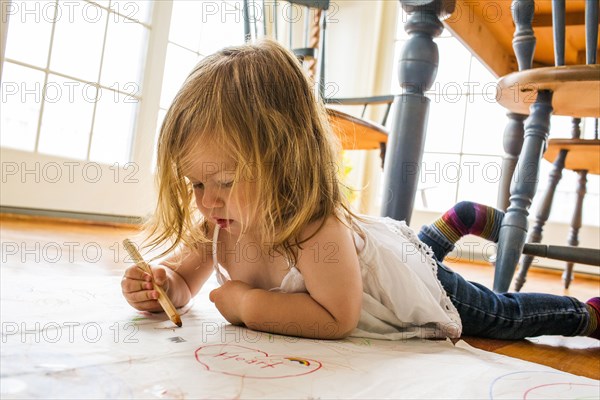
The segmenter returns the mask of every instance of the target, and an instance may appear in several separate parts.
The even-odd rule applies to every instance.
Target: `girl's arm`
[[[202,286],[208,279],[212,272],[212,253],[210,244],[200,245],[193,252],[185,247],[180,248],[170,256],[156,264],[151,264],[152,276],[143,271],[134,264],[126,269],[124,277],[121,283],[123,294],[130,305],[139,310],[146,311],[161,311],[162,309],[157,301],[158,295],[157,291],[153,290],[152,281],[164,289],[175,306],[180,307],[188,303],[200,290]]]
[[[200,245],[196,250],[192,251],[184,246],[178,251],[184,254],[182,259],[180,253],[176,253],[164,260],[160,262],[159,266],[163,266],[166,274],[165,279],[166,283],[162,285],[166,290],[171,300],[176,307],[180,307],[188,303],[200,290],[203,285],[208,279],[212,273],[212,253],[210,245]],[[158,278],[155,272],[155,279]]]
[[[294,293],[290,294],[270,292],[259,289],[252,289],[246,295],[244,311],[242,311],[244,324],[251,329],[286,335],[318,339],[340,339],[348,336],[357,325],[360,314],[354,316],[352,311],[341,308],[335,315],[324,306],[320,304],[307,293]]]
[[[288,335],[324,339],[338,339],[347,336],[358,324],[362,303],[362,280],[356,251],[351,231],[336,219],[330,218],[317,234],[302,245],[297,266],[304,278],[308,293],[279,293],[253,288],[239,281],[231,281],[212,292],[210,298],[229,322],[242,323],[252,329]]]

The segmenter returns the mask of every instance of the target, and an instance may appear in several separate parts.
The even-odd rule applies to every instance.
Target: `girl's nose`
[[[224,205],[224,203],[220,196],[218,192],[218,190],[208,190],[206,188],[202,197],[202,205],[206,208],[213,208],[220,207]]]

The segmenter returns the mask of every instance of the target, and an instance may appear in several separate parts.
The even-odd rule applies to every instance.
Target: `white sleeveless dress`
[[[462,326],[459,314],[437,278],[437,265],[428,246],[419,241],[416,235],[404,222],[382,217],[361,216],[365,221],[353,221],[357,228],[364,233],[364,239],[356,232],[354,237],[363,283],[362,307],[360,319],[357,327],[350,336],[395,340],[414,338],[457,338],[461,335]],[[307,292],[302,275],[294,265],[290,269],[280,286],[270,290],[288,293]],[[213,259],[215,272],[220,285],[230,279],[225,269],[217,261],[217,240],[220,228],[217,224],[213,238]]]

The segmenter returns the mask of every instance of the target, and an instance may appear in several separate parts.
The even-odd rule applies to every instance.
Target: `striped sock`
[[[590,316],[590,320],[586,331],[584,335],[600,340],[600,328],[599,324],[600,316],[600,297],[595,297],[588,300],[585,304],[588,310]]]
[[[492,207],[490,207],[472,202],[462,201],[449,210],[441,217],[434,222],[430,227],[447,238],[450,242],[455,243],[463,236],[470,234],[476,235],[491,241],[497,242],[502,219],[505,213]]]

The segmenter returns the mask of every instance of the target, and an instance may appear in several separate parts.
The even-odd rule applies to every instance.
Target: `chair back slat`
[[[532,27],[535,5],[533,0],[513,0],[511,10],[515,26],[515,30],[513,38],[513,48],[517,59],[519,71],[527,70],[532,67],[534,53],[536,45],[536,39]]]
[[[289,40],[288,44],[288,48],[291,49],[293,48],[293,23],[291,18],[289,19],[288,20],[288,36]],[[274,18],[277,19],[278,19],[278,15]]]
[[[565,0],[552,0],[552,9],[553,31],[554,45],[555,65],[560,66],[565,65],[565,12],[566,14],[565,5]]]
[[[310,35],[310,9],[306,8],[304,15],[304,45],[305,47],[309,47]]]
[[[318,57],[314,75],[318,76],[318,86],[317,91],[319,98],[324,99],[326,95],[325,90],[325,72],[326,46],[325,37],[327,26],[327,9],[322,9],[319,20],[315,23],[320,27],[319,31],[318,46],[320,50],[320,57]]]
[[[597,62],[598,31],[598,16],[599,0],[587,0],[585,8],[585,17],[586,39],[586,64],[596,64]]]
[[[266,13],[267,9],[265,6],[265,0],[262,0],[261,4],[262,10],[262,19],[263,25],[262,23],[263,29],[263,35],[266,36],[267,34],[267,19],[268,19],[265,13]]]
[[[279,37],[278,20],[277,15],[278,17],[278,3],[276,0],[273,4],[273,14],[272,19],[273,17],[273,22],[274,36],[276,41],[279,41]]]
[[[572,118],[571,133],[571,138],[574,139],[579,139],[581,136],[581,127],[580,129],[581,118]]]
[[[244,37],[246,42],[250,40],[251,38],[251,30],[249,14],[249,0],[243,0],[243,15],[245,16],[244,21]]]
[[[252,8],[251,17],[254,22],[255,20],[254,27],[254,37],[259,37],[259,27],[258,20],[256,12],[256,6],[257,8],[256,1],[257,0],[252,0]]]
[[[267,28],[266,23],[267,18],[263,16],[259,18],[256,12],[257,8],[259,7],[256,0],[243,0],[244,29],[244,37],[246,42],[250,41],[254,38],[257,38],[261,36],[266,36],[267,32]],[[262,19],[262,27],[260,35],[259,34],[259,19]],[[260,15],[264,9],[264,0],[263,0],[261,5],[261,9]]]

